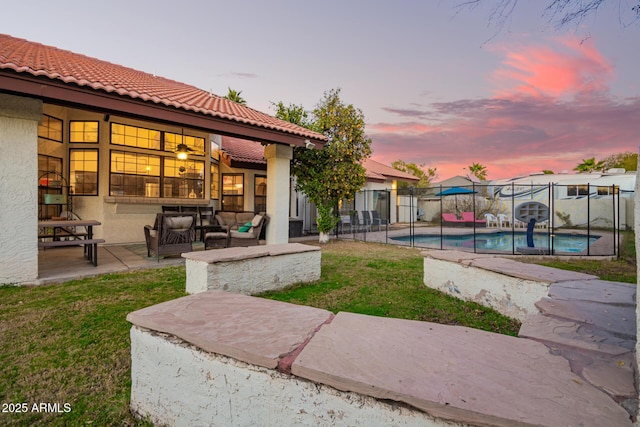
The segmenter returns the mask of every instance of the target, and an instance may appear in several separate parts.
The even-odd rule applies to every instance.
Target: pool
[[[589,245],[598,240],[599,236],[591,236],[572,234],[556,234],[551,237],[545,233],[534,233],[534,246],[537,248],[549,248],[553,238],[553,248],[555,252],[563,252],[578,253],[586,250]],[[499,232],[487,234],[476,234],[475,247],[478,250],[505,251],[512,252],[514,248],[523,247],[527,246],[526,232]],[[452,248],[450,247],[474,248],[474,234],[465,234],[463,235],[442,235],[442,242],[443,247]],[[416,235],[412,237],[415,245],[429,247],[440,248],[441,243],[441,239],[440,235]],[[405,242],[411,242],[411,236],[393,237],[393,240]]]

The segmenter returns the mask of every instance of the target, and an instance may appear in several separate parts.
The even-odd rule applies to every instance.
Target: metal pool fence
[[[473,184],[468,186],[369,190],[358,192],[353,200],[341,202],[336,211],[340,219],[334,231],[335,237],[427,248],[461,250],[482,253],[534,254],[539,255],[619,256],[622,231],[632,229],[634,210],[633,191],[625,191],[616,186],[595,186],[588,184],[560,185],[556,184],[519,186],[511,185],[496,186]],[[305,233],[314,232],[315,215],[307,215]],[[533,206],[542,211],[534,215],[523,208]],[[315,214],[315,209],[309,204],[304,211]],[[528,222],[531,217],[536,217],[535,223],[530,226]]]

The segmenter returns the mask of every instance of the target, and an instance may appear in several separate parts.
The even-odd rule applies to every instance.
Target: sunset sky
[[[640,143],[640,24],[627,25],[632,16],[630,0],[608,1],[605,7],[582,22],[557,30],[544,10],[549,1],[520,2],[502,29],[490,22],[491,8],[498,0],[488,0],[485,7],[458,9],[461,0],[415,1],[204,1],[166,2],[139,0],[32,2],[27,0],[3,6],[4,21],[0,32],[98,58],[184,82],[223,96],[229,87],[241,91],[249,106],[274,115],[271,102],[294,103],[311,110],[328,90],[341,87],[342,100],[361,109],[366,117],[367,133],[372,139],[373,159],[386,164],[398,159],[437,169],[437,181],[466,173],[465,167],[477,162],[487,167],[489,179],[504,178],[544,170],[569,171],[585,158],[601,159],[610,154],[637,150]]]

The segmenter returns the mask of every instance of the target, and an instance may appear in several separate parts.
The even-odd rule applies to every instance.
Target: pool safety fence
[[[427,248],[464,250],[479,253],[502,253],[530,255],[618,256],[623,231],[631,230],[634,223],[634,192],[622,189],[616,185],[605,186],[579,183],[572,184],[516,185],[512,183],[497,186],[480,184],[457,186],[436,186],[427,188],[373,189],[358,192],[352,200],[344,200],[335,208],[339,221],[333,232],[335,237]],[[312,204],[305,202],[305,234],[317,232],[315,227],[316,209]]]

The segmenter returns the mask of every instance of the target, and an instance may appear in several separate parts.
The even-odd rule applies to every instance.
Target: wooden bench
[[[78,246],[82,245],[84,248],[85,259],[86,258],[91,261],[94,266],[97,266],[97,245],[102,243],[106,243],[104,239],[78,239],[74,240],[69,240],[41,241],[38,242],[38,247],[41,248],[62,247],[71,246]]]

